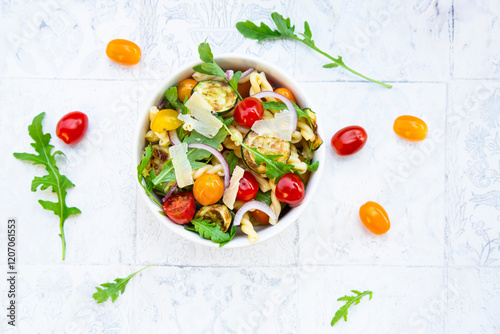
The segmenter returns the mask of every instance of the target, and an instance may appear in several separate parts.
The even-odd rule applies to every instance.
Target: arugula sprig
[[[204,64],[197,65],[193,67],[194,70],[201,73],[209,75],[213,75],[221,77],[229,84],[240,100],[244,100],[238,91],[237,86],[242,73],[241,71],[237,71],[230,80],[227,80],[226,73],[222,69],[215,61],[210,47],[207,42],[201,42],[198,48],[199,55],[201,60],[205,62]]]
[[[182,114],[187,114],[189,113],[189,109],[184,105],[187,101],[187,95],[185,101],[180,101],[178,98],[177,86],[172,86],[165,91],[165,97],[168,102],[174,107],[177,109],[180,109]]]
[[[345,322],[347,320],[348,308],[353,305],[356,305],[360,303],[362,297],[369,295],[369,300],[373,299],[372,298],[373,292],[371,291],[367,291],[361,292],[357,290],[350,290],[356,295],[354,296],[347,296],[347,295],[337,299],[339,301],[346,301],[347,303],[338,310],[333,318],[331,322],[331,324],[332,328],[343,316]]]
[[[294,32],[296,26],[291,26],[290,18],[285,18],[277,12],[274,12],[270,15],[278,30],[273,30],[268,26],[261,22],[260,26],[258,26],[249,20],[236,23],[236,27],[243,36],[260,41],[271,39],[291,39],[302,43],[331,60],[333,62],[323,65],[324,68],[342,67],[348,71],[367,80],[389,88],[393,87],[391,85],[369,78],[345,65],[345,64],[340,55],[336,58],[331,56],[317,47],[312,39],[312,34],[309,25],[307,21],[304,22],[304,33],[299,33],[302,37],[297,36]]]
[[[271,179],[280,178],[285,174],[293,172],[294,165],[289,164],[274,160],[282,156],[283,155],[274,155],[261,153],[257,149],[249,147],[246,145],[234,135],[231,132],[228,128],[226,124],[222,124],[226,130],[241,146],[249,151],[254,155],[256,164],[261,165],[263,162],[266,166],[266,176]]]
[[[47,133],[43,133],[42,123],[45,113],[43,112],[33,118],[32,124],[28,128],[29,134],[34,141],[31,145],[38,154],[20,153],[12,154],[18,159],[31,162],[35,165],[44,165],[48,174],[41,177],[34,177],[31,187],[31,191],[35,192],[39,186],[41,190],[45,190],[50,187],[52,192],[56,193],[58,198],[57,202],[46,201],[42,200],[38,201],[43,208],[51,211],[60,218],[59,222],[60,233],[59,235],[62,241],[62,260],[65,260],[65,256],[66,244],[64,230],[64,223],[69,216],[81,213],[79,209],[75,207],[67,207],[66,200],[67,188],[74,187],[74,184],[65,176],[60,174],[55,159],[56,155],[64,155],[60,150],[51,153],[54,146],[50,144],[51,135]]]
[[[92,296],[98,303],[102,303],[110,298],[114,302],[119,296],[121,292],[122,295],[125,291],[125,288],[128,283],[130,279],[143,270],[154,265],[150,265],[143,268],[130,275],[125,278],[117,278],[113,281],[116,283],[104,283],[100,285],[103,289],[96,287],[97,292],[92,295]]]
[[[236,228],[232,225],[231,228],[228,232],[222,232],[221,226],[220,226],[207,220],[203,220],[202,218],[192,219],[191,223],[194,227],[186,226],[185,225],[185,229],[194,232],[198,233],[202,238],[208,239],[216,243],[219,243],[219,247],[222,247],[234,238],[236,232]]]
[[[148,177],[144,177],[142,173],[147,166],[152,156],[153,152],[152,144],[149,144],[145,149],[145,151],[142,157],[141,162],[137,167],[137,175],[139,183],[144,189],[147,194],[157,205],[162,206],[156,198],[152,193],[154,185],[152,181],[154,177],[154,171],[151,170]],[[145,184],[142,183],[144,178]]]

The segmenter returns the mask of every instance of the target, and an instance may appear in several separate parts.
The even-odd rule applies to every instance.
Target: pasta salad
[[[193,68],[193,74],[165,91],[165,98],[149,110],[150,127],[144,137],[148,142],[138,168],[139,182],[152,200],[162,207],[162,212],[176,224],[183,224],[184,228],[223,246],[235,236],[237,228],[247,235],[251,243],[258,241],[257,225],[275,225],[286,211],[302,202],[310,174],[318,169],[319,161],[312,162],[313,153],[323,142],[317,131],[316,114],[311,110],[297,105],[293,93],[285,87],[276,87],[263,71],[250,67],[243,72],[232,69],[223,70],[215,63],[208,43],[201,43],[199,47],[200,58],[205,62]]]

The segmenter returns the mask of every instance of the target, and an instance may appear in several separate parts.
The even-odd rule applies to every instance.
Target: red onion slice
[[[229,165],[224,157],[221,152],[209,145],[205,144],[198,143],[194,143],[192,144],[188,144],[189,149],[190,148],[194,148],[206,150],[215,156],[221,164],[223,168],[224,174],[224,188],[225,188],[229,187],[230,181],[230,172]]]
[[[274,98],[279,99],[286,105],[291,114],[292,119],[291,122],[291,131],[294,132],[297,127],[298,118],[297,117],[297,113],[295,108],[293,104],[289,99],[282,95],[278,93],[270,91],[262,91],[251,96],[253,97],[261,99],[262,98],[270,97]]]
[[[162,110],[164,108],[165,100],[166,99],[162,99],[162,102],[157,106],[158,110]]]
[[[251,67],[251,68],[248,69],[244,72],[242,74],[240,78],[240,80],[244,78],[255,70],[255,69]]]
[[[163,198],[161,201],[163,203],[170,197],[177,187],[177,183],[173,183],[175,184],[170,188],[168,192]]]
[[[168,131],[168,133],[169,139],[172,145],[176,145],[181,144],[181,142],[178,137],[176,129]]]
[[[264,203],[260,201],[254,200],[247,202],[243,205],[240,208],[237,212],[234,218],[233,222],[233,226],[239,226],[243,217],[243,216],[247,211],[256,209],[261,211],[267,214],[271,219],[278,220],[278,217],[270,207]]]
[[[227,70],[226,73],[226,79],[230,81],[232,78],[234,74],[234,71],[232,70]]]

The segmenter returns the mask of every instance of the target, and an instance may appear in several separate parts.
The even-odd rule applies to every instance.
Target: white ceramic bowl
[[[313,102],[306,95],[295,80],[287,73],[281,70],[275,65],[247,55],[228,54],[219,56],[214,59],[220,67],[225,70],[229,69],[245,71],[248,67],[253,67],[260,71],[264,71],[269,79],[277,86],[286,87],[292,91],[299,105],[303,108],[309,108],[316,112],[319,126],[319,133],[323,138],[321,126],[321,112],[315,109]],[[325,161],[325,143],[319,149],[315,151],[313,161],[320,161],[319,169],[312,174],[307,184],[305,198],[302,204],[290,210],[280,219],[276,225],[255,226],[260,239],[255,243],[250,243],[247,236],[238,229],[237,236],[222,248],[236,248],[254,245],[265,241],[280,233],[295,222],[308,204],[319,184]],[[164,95],[166,89],[176,84],[183,79],[190,77],[194,72],[192,67],[201,63],[201,60],[186,65],[167,79],[158,91],[153,93],[150,98],[146,100],[146,104],[141,106],[136,134],[135,165],[140,163],[143,151],[147,143],[144,136],[149,129],[149,109],[153,106],[159,104]],[[212,247],[220,247],[215,242],[201,238],[198,234],[185,230],[183,225],[175,224],[159,212],[160,208],[148,197],[142,187],[138,184],[140,197],[145,201],[155,217],[171,230],[184,238],[196,243]]]

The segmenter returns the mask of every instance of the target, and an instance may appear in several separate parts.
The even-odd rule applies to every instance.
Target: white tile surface
[[[0,322],[1,333],[331,333],[497,333],[500,328],[500,200],[500,133],[499,28],[500,8],[496,1],[417,1],[379,0],[360,3],[320,0],[297,2],[253,0],[249,1],[82,1],[64,0],[55,2],[5,1],[0,5],[0,154],[2,158],[0,204],[1,219],[18,218],[18,328],[8,328],[5,319]],[[254,54],[293,74],[314,101],[327,151],[327,166],[322,187],[296,224],[275,238],[251,248],[230,250],[201,247],[180,238],[156,220],[138,199],[132,155],[133,135],[141,101],[153,85],[183,64],[198,59],[196,46],[207,37],[215,54],[225,53]],[[57,218],[39,207],[38,199],[53,198],[53,194],[30,191],[31,179],[43,170],[16,160],[11,153],[30,150],[27,127],[35,115],[45,110],[44,130],[53,134],[52,144],[66,153],[68,160],[60,159],[61,170],[77,185],[68,192],[68,203],[79,207],[84,214],[66,220],[67,260],[62,263]],[[342,55],[345,63],[363,74],[395,84],[391,90],[367,83],[341,69],[321,69],[328,60],[292,40],[259,43],[241,37],[234,24],[245,19],[270,24],[273,10],[290,17],[300,33],[307,19],[317,46],[335,56]],[[90,118],[89,133],[81,144],[70,148],[55,137],[55,125],[61,116],[73,110],[83,110]],[[338,129],[356,123],[368,130],[368,144],[355,156],[340,158],[329,148],[329,140]],[[359,222],[358,207],[370,199],[383,205],[391,218],[391,230],[384,236],[374,236]],[[134,40],[144,52],[140,64],[129,68],[112,63],[105,55],[106,43],[115,37]],[[429,137],[421,143],[407,143],[392,133],[393,119],[405,113],[421,117],[429,125]],[[125,276],[153,262],[155,266],[133,278],[119,300],[98,305],[91,297],[97,285]],[[353,289],[373,291],[375,297],[351,308],[347,322],[340,321],[332,330],[329,323],[341,303],[336,300]],[[6,229],[0,227],[0,249],[6,249]],[[8,288],[4,281],[0,286],[3,309]],[[7,257],[0,255],[0,264],[5,268]]]

